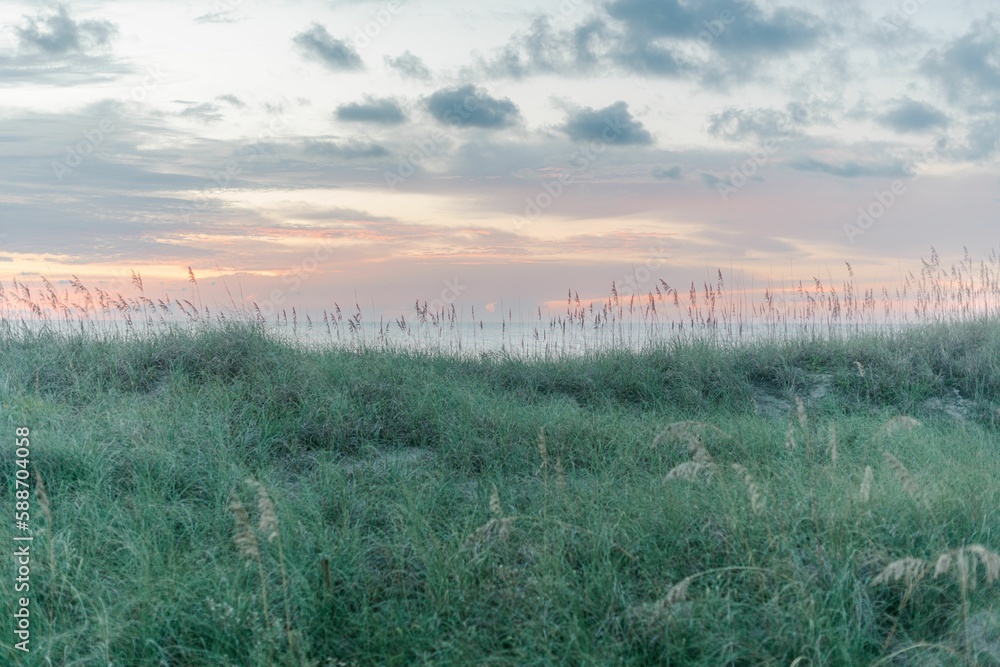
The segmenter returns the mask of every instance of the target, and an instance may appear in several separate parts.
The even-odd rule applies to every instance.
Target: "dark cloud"
[[[908,98],[904,98],[889,111],[877,117],[877,121],[882,125],[898,132],[923,132],[931,129],[943,127],[948,124],[948,119],[946,114],[931,105]]]
[[[118,30],[116,25],[106,20],[72,20],[66,5],[58,4],[55,14],[42,13],[32,17],[26,17],[28,23],[23,27],[16,27],[15,31],[22,49],[39,52],[51,56],[85,53],[95,48],[108,46]]]
[[[654,178],[664,180],[664,179],[675,180],[680,180],[682,177],[682,168],[678,165],[669,168],[659,167],[653,168],[651,173]]]
[[[400,104],[392,98],[374,98],[367,95],[363,103],[349,103],[338,106],[336,113],[336,118],[341,121],[374,123],[384,125],[396,125],[405,122],[407,118]]]
[[[625,39],[624,46],[614,56],[615,61],[626,68],[638,73],[658,76],[677,77],[685,73],[688,69],[675,55],[670,49],[643,41],[635,43]]]
[[[603,140],[609,144],[628,145],[650,145],[655,141],[652,135],[646,130],[641,122],[634,119],[630,113],[626,102],[618,101],[602,109],[597,110],[587,107],[570,114],[561,129],[573,140],[580,141]]]
[[[384,147],[374,143],[357,140],[351,140],[339,143],[330,141],[318,140],[308,140],[303,147],[303,152],[308,155],[336,157],[347,159],[371,158],[388,156],[390,152]]]
[[[441,89],[430,95],[426,101],[426,109],[439,122],[452,124],[461,127],[500,128],[512,125],[520,119],[519,108],[507,98],[500,99],[492,97],[472,84],[462,86]]]
[[[396,70],[402,77],[420,80],[431,80],[431,72],[419,57],[407,50],[402,54],[395,58],[388,56],[384,56],[384,61],[387,66]]]
[[[853,161],[848,161],[839,165],[806,157],[791,162],[790,165],[794,170],[824,173],[844,178],[852,178],[873,176],[890,177],[906,177],[910,175],[902,162],[887,162],[876,164],[863,164]]]
[[[945,48],[932,50],[925,57],[921,65],[921,70],[942,85],[948,94],[949,100],[955,103],[972,103],[985,97],[991,98],[1000,92],[1000,18],[992,14],[988,19],[976,21],[967,33],[953,41]]]
[[[309,29],[300,33],[294,37],[293,41],[306,57],[317,60],[328,68],[335,71],[343,71],[360,70],[364,68],[361,57],[354,48],[344,41],[339,40],[331,36],[324,26],[314,22]]]
[[[607,12],[613,18],[623,22],[631,35],[647,39],[666,38],[687,42],[698,41],[718,51],[734,55],[752,53],[782,54],[814,47],[824,34],[822,23],[815,15],[797,8],[778,7],[767,15],[750,0],[703,0],[699,2],[683,2],[679,0],[616,0],[607,6]]]

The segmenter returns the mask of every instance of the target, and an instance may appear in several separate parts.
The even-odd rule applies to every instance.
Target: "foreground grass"
[[[735,351],[688,344],[653,352],[535,362],[499,356],[468,360],[394,353],[308,352],[277,344],[251,325],[225,325],[134,340],[103,341],[9,332],[0,338],[0,388],[7,439],[0,494],[13,507],[14,427],[31,428],[33,467],[45,485],[32,494],[31,654],[14,651],[10,625],[0,638],[5,659],[31,665],[406,665],[411,664],[1000,665],[1000,483],[1000,326],[984,322],[918,329],[895,337],[770,344]],[[15,603],[13,567],[6,569],[0,611],[11,620]]]

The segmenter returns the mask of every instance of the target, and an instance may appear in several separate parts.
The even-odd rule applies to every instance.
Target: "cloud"
[[[910,175],[902,162],[897,161],[878,164],[863,164],[853,161],[848,161],[839,165],[807,157],[792,161],[790,165],[794,170],[824,173],[844,178],[852,178],[873,176],[892,177],[906,177]]]
[[[1000,147],[1000,115],[995,114],[990,116],[983,117],[970,122],[966,137],[966,144],[957,150],[957,155],[965,160],[980,161],[990,158],[995,155]]]
[[[654,178],[659,179],[682,180],[682,169],[678,164],[670,168],[656,167],[652,169],[651,173]]]
[[[337,107],[336,116],[338,120],[352,122],[365,122],[386,125],[397,125],[405,122],[407,118],[400,104],[392,98],[383,98],[377,99],[367,95],[364,103],[347,103]]]
[[[393,58],[388,55],[384,56],[384,61],[387,66],[396,70],[402,77],[420,80],[431,80],[431,72],[420,58],[407,50],[400,56]]]
[[[779,7],[767,15],[750,0],[708,0],[700,2],[683,2],[679,0],[616,0],[607,6],[607,12],[611,17],[624,23],[629,33],[646,39],[663,38],[689,42],[700,41],[719,51],[731,54],[764,53],[781,54],[814,47],[824,33],[819,17],[798,8]]]
[[[901,133],[910,132],[923,132],[935,128],[947,126],[948,118],[946,114],[931,105],[908,98],[903,98],[893,109],[878,116],[876,120],[879,124]]]
[[[316,59],[328,68],[335,71],[343,71],[362,70],[364,66],[361,58],[355,49],[345,42],[332,37],[324,26],[314,22],[309,29],[300,33],[294,37],[293,41],[307,58]]]
[[[303,152],[308,155],[326,156],[353,159],[383,157],[387,156],[391,153],[383,146],[373,143],[353,139],[346,142],[339,143],[321,140],[307,140],[303,148]]]
[[[500,128],[515,124],[520,118],[519,108],[507,98],[500,99],[489,96],[484,90],[476,87],[471,83],[462,86],[440,89],[429,96],[426,101],[426,107],[429,113],[440,122],[452,124],[463,127]]]
[[[946,48],[929,51],[921,64],[921,71],[942,85],[952,103],[970,103],[984,97],[990,97],[1000,91],[1000,18],[992,14],[988,19],[976,21],[968,32],[952,41]]]
[[[803,111],[800,107],[790,103],[787,110],[783,111],[771,108],[742,109],[733,107],[710,116],[709,133],[716,137],[739,141],[755,136],[760,142],[767,139],[792,136],[798,133],[796,125],[797,115]]]
[[[241,99],[234,95],[230,94],[226,94],[224,95],[220,95],[215,98],[218,100],[223,101],[237,108],[246,108],[246,104]]]
[[[14,28],[22,48],[52,56],[62,56],[75,53],[80,54],[95,48],[108,46],[118,32],[117,25],[105,20],[89,20],[73,21],[65,4],[58,4],[56,14],[41,13],[33,17],[27,17],[27,26]]]
[[[218,105],[210,103],[204,103],[198,104],[181,100],[174,100],[175,103],[184,104],[186,108],[176,114],[180,117],[186,117],[195,118],[204,122],[216,122],[222,120],[223,116]]]
[[[624,67],[637,73],[659,76],[676,77],[686,73],[688,69],[674,54],[670,49],[643,41],[636,43],[630,43],[626,41],[624,46],[613,58]]]
[[[646,130],[641,122],[634,119],[630,113],[626,102],[619,101],[599,110],[587,107],[570,114],[561,129],[574,141],[604,140],[610,144],[629,145],[650,145],[655,141],[652,135]]]
[[[480,67],[490,76],[505,76],[519,79],[534,74],[557,74],[580,73],[591,70],[598,63],[598,55],[594,49],[594,42],[601,38],[605,31],[603,19],[593,19],[570,30],[554,31],[547,16],[540,16],[535,18],[527,31],[517,33],[510,38],[505,46],[490,59],[481,59]]]

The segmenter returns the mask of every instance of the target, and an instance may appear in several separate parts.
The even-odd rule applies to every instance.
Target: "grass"
[[[531,358],[505,353],[458,356],[393,349],[309,348],[276,338],[256,318],[201,321],[186,326],[102,336],[8,323],[0,334],[0,397],[10,445],[1,460],[0,497],[14,499],[14,428],[31,429],[32,498],[31,653],[15,651],[10,630],[2,636],[3,660],[28,665],[602,665],[1000,665],[1000,447],[1000,321],[972,317],[902,330],[719,345],[680,337],[636,352],[610,349],[579,356]],[[14,617],[13,569],[1,579],[0,614]]]

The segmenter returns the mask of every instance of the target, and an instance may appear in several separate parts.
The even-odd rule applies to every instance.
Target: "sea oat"
[[[879,432],[887,436],[891,436],[900,431],[909,431],[922,425],[921,421],[909,416],[898,416],[890,419],[881,427]]]
[[[764,509],[764,501],[759,487],[749,472],[747,468],[737,463],[733,463],[732,468],[743,477],[744,484],[747,488],[750,501],[751,510],[756,514],[761,514]]]
[[[561,463],[561,456],[556,456],[555,467],[557,478],[557,485],[560,491],[564,493],[566,489],[565,471]]]
[[[491,495],[489,499],[489,509],[491,514],[494,518],[499,519],[503,517],[503,513],[499,498],[498,490],[496,484],[493,484]]]
[[[731,436],[717,427],[707,422],[688,420],[668,424],[652,441],[653,448],[666,440],[683,442],[688,446],[689,452],[693,453],[696,447],[701,444],[701,437],[707,433],[713,433],[723,438],[730,438]]]
[[[838,454],[836,432],[836,422],[831,422],[829,430],[829,448],[832,466],[836,469],[838,458]]]
[[[279,526],[274,505],[268,495],[264,486],[258,482],[252,482],[256,488],[258,495],[258,507],[260,514],[259,526],[258,527],[260,532],[268,542],[273,542],[278,536]]]
[[[654,625],[662,621],[670,612],[676,604],[687,600],[687,593],[690,582],[696,574],[683,579],[669,589],[665,596],[655,602],[636,605],[628,610],[629,615],[643,622],[647,629],[652,629]]]
[[[906,494],[912,499],[916,501],[921,501],[920,492],[916,481],[902,462],[889,452],[883,452],[883,457],[887,463],[893,470],[901,484]]]
[[[859,493],[859,497],[862,504],[867,504],[870,499],[871,490],[873,479],[873,471],[871,466],[866,466],[865,469],[864,474]]]
[[[242,502],[234,496],[230,501],[229,510],[233,513],[237,528],[234,540],[241,554],[248,562],[260,560],[260,553],[257,539],[252,527],[249,516]]]
[[[924,559],[907,557],[891,562],[883,569],[881,573],[872,580],[873,585],[896,582],[902,580],[909,586],[915,585],[925,574],[928,564]]]
[[[543,469],[547,468],[547,450],[544,427],[539,429],[537,440],[538,449],[542,462],[542,467]]]
[[[502,518],[492,518],[485,524],[476,529],[464,542],[462,548],[465,549],[471,547],[478,549],[478,547],[485,543],[506,540],[514,521],[514,517],[506,517]]]
[[[793,433],[794,427],[791,421],[790,421],[787,428],[785,438],[785,447],[787,451],[792,451],[796,448],[796,444]]]
[[[801,428],[804,433],[807,429],[808,421],[804,403],[800,397],[796,396],[796,409],[798,421]]]
[[[710,462],[702,461],[689,461],[680,464],[669,471],[665,478],[665,481],[677,479],[692,481],[696,481],[703,477],[706,481],[710,481],[715,468],[715,464]]]
[[[984,568],[987,581],[990,584],[1000,579],[1000,553],[991,550],[980,544],[975,544],[964,547],[965,551],[975,554]]]
[[[963,588],[975,588],[978,571],[978,565],[982,565],[987,583],[991,584],[1000,578],[1000,554],[980,544],[974,544],[944,552],[938,556],[934,572],[935,577],[946,574],[954,564],[958,572],[958,579]]]

